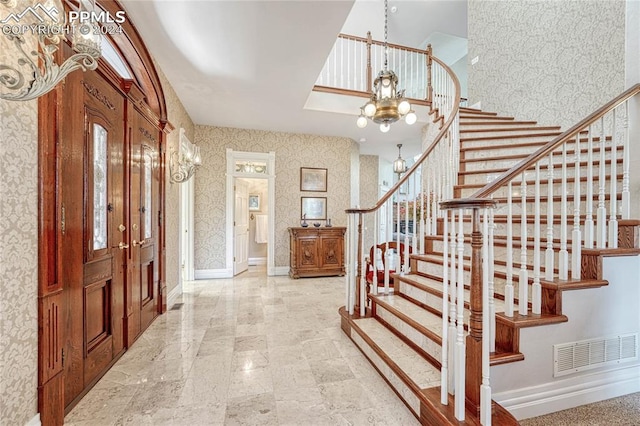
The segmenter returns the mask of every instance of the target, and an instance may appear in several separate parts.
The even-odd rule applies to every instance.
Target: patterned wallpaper
[[[620,0],[561,1],[531,0],[496,1],[485,0],[468,1],[468,31],[469,61],[478,56],[477,64],[469,65],[469,106],[481,100],[482,109],[510,115],[523,119],[534,119],[543,124],[557,124],[567,128],[624,90],[625,68],[625,2]]]
[[[360,203],[361,207],[366,208],[372,207],[379,199],[378,193],[379,181],[379,157],[375,155],[360,155],[359,161],[360,165],[359,182],[360,183],[359,190]],[[373,246],[374,236],[373,232],[374,228],[374,215],[369,214],[365,218],[365,224],[366,230],[364,244],[365,251],[368,253],[369,247]]]
[[[195,186],[195,270],[220,269],[225,268],[225,197],[226,149],[255,152],[275,152],[276,171],[275,198],[275,266],[289,266],[289,242],[287,228],[299,225],[301,196],[327,197],[327,214],[335,226],[346,225],[345,209],[349,207],[351,164],[350,157],[352,140],[344,138],[205,126],[196,125],[194,142],[201,147],[202,165],[198,171]],[[300,192],[300,167],[328,168],[328,189],[326,193]]]
[[[37,162],[38,132],[37,101],[21,102],[0,101],[0,201],[0,399],[0,423],[4,425],[24,425],[37,414],[37,341],[38,335],[37,312],[37,263],[37,235],[38,231],[37,214]],[[15,63],[15,59],[6,58],[13,50],[4,36],[0,38],[0,63]],[[25,49],[30,52],[32,46]]]
[[[156,69],[160,78],[164,93],[166,103],[168,119],[171,124],[175,127],[174,131],[167,135],[167,145],[166,149],[167,161],[165,177],[167,183],[165,195],[166,203],[165,207],[166,251],[166,272],[167,296],[178,285],[181,266],[179,256],[180,237],[179,233],[180,205],[179,184],[169,183],[169,155],[179,147],[180,139],[180,127],[184,128],[188,139],[193,142],[194,138],[194,124],[160,67],[155,63]]]

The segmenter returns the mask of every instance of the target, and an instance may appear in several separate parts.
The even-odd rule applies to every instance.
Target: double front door
[[[62,311],[64,388],[65,407],[72,406],[149,324],[158,313],[159,254],[158,246],[160,202],[159,131],[133,106],[124,93],[99,72],[71,73],[61,90],[62,103],[58,108],[58,207],[61,220],[59,253],[62,288],[64,303]]]

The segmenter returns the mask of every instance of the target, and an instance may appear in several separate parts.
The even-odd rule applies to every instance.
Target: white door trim
[[[275,166],[275,152],[264,153],[235,151],[227,147],[226,154],[226,227],[225,231],[226,237],[226,243],[225,270],[231,271],[230,278],[233,274],[233,252],[234,248],[233,231],[233,221],[234,197],[233,185],[235,178],[262,179],[268,179],[268,225],[269,223],[267,250],[267,274],[270,276],[276,275],[275,262]],[[235,167],[237,161],[258,162],[266,163],[267,167],[266,173],[248,172],[236,172]]]

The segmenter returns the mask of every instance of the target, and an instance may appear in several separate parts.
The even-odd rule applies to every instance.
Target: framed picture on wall
[[[300,191],[327,192],[327,168],[310,168],[300,167]]]
[[[260,211],[260,195],[249,195],[248,201],[248,205],[249,211]]]
[[[303,218],[307,220],[326,220],[327,214],[327,197],[301,197],[301,219]]]

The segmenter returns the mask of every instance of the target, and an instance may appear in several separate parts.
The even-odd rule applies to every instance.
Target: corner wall
[[[37,307],[38,285],[38,124],[37,101],[0,101],[0,205],[0,423],[4,425],[25,425],[37,415],[38,325]],[[4,57],[14,51],[6,37],[0,37],[0,63],[12,64],[16,61]],[[27,46],[25,50],[30,51],[33,46]]]
[[[249,152],[275,152],[275,205],[275,268],[289,266],[289,246],[288,227],[299,226],[301,196],[327,197],[327,215],[335,226],[346,226],[345,209],[350,208],[352,165],[352,139],[332,137],[196,125],[194,142],[201,148],[202,165],[198,171],[195,186],[195,270],[225,269],[226,241],[225,229],[226,219],[225,207],[226,191],[225,184],[226,162],[226,149]],[[328,192],[300,192],[300,167],[328,168]]]
[[[469,62],[469,106],[480,101],[483,110],[492,111],[522,119],[538,120],[540,124],[559,125],[566,129],[624,90],[625,84],[625,2],[618,0],[564,1],[543,1],[519,0],[505,1],[475,0],[468,3],[468,32],[469,60],[479,57],[478,63],[473,65]]]
[[[180,228],[180,184],[170,182],[169,160],[171,153],[179,149],[180,139],[180,127],[184,128],[188,139],[194,141],[194,124],[171,85],[157,63],[155,63],[156,69],[161,82],[165,98],[168,120],[175,128],[172,132],[167,135],[165,179],[166,183],[165,200],[166,264],[166,275],[167,295],[171,295],[180,281],[180,272],[181,264],[179,256],[180,238],[179,232]]]

